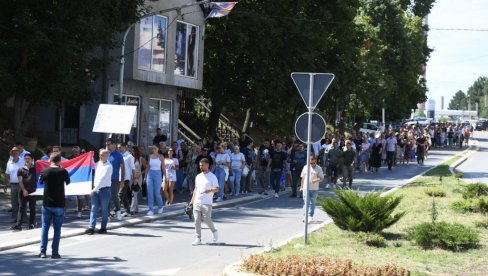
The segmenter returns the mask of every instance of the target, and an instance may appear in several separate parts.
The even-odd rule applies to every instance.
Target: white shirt
[[[165,160],[166,178],[168,178],[168,180],[173,180],[171,179],[176,178],[176,171],[175,167],[180,164],[179,163],[177,158],[174,158],[170,159],[166,158]]]
[[[23,162],[21,163],[23,164],[24,162],[24,158],[26,154],[30,154],[30,152],[24,149],[19,155],[19,161]],[[8,161],[12,161],[13,159],[13,158],[10,154],[9,159]],[[34,159],[33,162],[34,164]],[[23,167],[23,165],[21,166]]]
[[[226,153],[218,153],[216,156],[215,161],[216,159],[216,164],[220,167],[224,168],[225,169],[229,169],[229,167],[228,166],[224,166],[221,164],[226,163],[230,163],[230,156]]]
[[[318,190],[320,182],[314,182],[314,180],[319,179],[324,179],[323,171],[321,167],[317,165],[315,165],[315,169],[314,167],[310,174],[310,179],[312,183],[309,188],[309,190]],[[305,190],[308,185],[307,178],[308,168],[306,165],[302,170],[301,177],[304,181],[303,182],[303,189]]]
[[[97,192],[102,188],[107,187],[111,187],[111,178],[113,170],[111,163],[107,160],[104,164],[102,161],[98,161],[95,170],[94,182],[94,186],[93,191]]]
[[[231,161],[231,168],[234,169],[240,169],[242,168],[242,164],[245,162],[245,158],[243,154],[239,152],[240,153],[232,153],[230,157]]]
[[[202,205],[212,205],[213,198],[214,192],[205,193],[205,191],[210,189],[219,188],[218,180],[215,175],[211,172],[205,173],[201,172],[196,176],[195,181],[195,188],[196,196],[193,203],[195,205],[201,204]]]
[[[124,160],[125,172],[125,176],[124,180],[128,180],[130,181],[132,177],[132,173],[134,169],[135,171],[135,161],[133,156],[129,151],[125,151],[122,155]]]
[[[19,183],[17,172],[18,170],[24,166],[24,160],[19,158],[19,160],[18,161],[14,163],[12,159],[12,161],[8,161],[5,173],[9,175],[9,182],[12,183]]]

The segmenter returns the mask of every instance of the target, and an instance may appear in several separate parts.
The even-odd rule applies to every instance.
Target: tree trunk
[[[211,139],[217,134],[217,130],[220,116],[222,112],[222,107],[214,103],[213,103],[211,107],[211,111],[209,115],[208,121],[207,132],[206,130],[207,136],[207,137]]]
[[[18,94],[15,95],[14,104],[14,127],[15,141],[20,141],[22,137],[24,137],[27,127],[28,124],[25,122],[26,116],[27,111],[29,107],[29,103],[21,96]]]
[[[242,133],[247,133],[247,128],[249,127],[250,119],[251,110],[249,107],[246,112],[246,115],[245,120],[243,124],[242,131]]]

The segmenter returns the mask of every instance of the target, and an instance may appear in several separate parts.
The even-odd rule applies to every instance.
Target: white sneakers
[[[158,209],[158,214],[163,214],[164,208],[165,207],[162,207]]]
[[[311,216],[309,216],[308,219],[308,223],[312,222],[313,221],[313,217]],[[304,224],[305,220],[305,216],[302,217],[302,221]]]
[[[122,215],[120,210],[115,212],[117,213],[116,214],[117,220],[120,220],[118,221],[122,220]]]
[[[196,238],[192,243],[193,246],[202,245],[203,244],[201,240],[202,239]]]
[[[217,242],[218,240],[218,231],[217,230],[214,232],[212,232],[213,242]]]
[[[275,193],[274,197],[277,198],[279,198],[279,194],[277,193]]]
[[[80,210],[77,215],[77,218],[80,219],[82,218],[82,213]]]
[[[216,202],[222,202],[223,201],[222,197],[218,197],[216,200]]]
[[[154,215],[153,211],[149,210],[147,213],[148,216],[150,216]]]

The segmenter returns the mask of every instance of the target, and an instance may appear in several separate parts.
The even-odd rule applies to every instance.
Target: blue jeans
[[[163,207],[163,203],[162,198],[160,192],[162,181],[162,171],[160,170],[150,170],[148,171],[147,182],[147,191],[148,207],[150,211],[153,211],[154,199],[155,198],[157,202],[158,208],[162,208]]]
[[[42,230],[40,246],[40,251],[45,253],[47,248],[48,238],[49,229],[52,222],[53,226],[54,232],[52,243],[52,254],[59,254],[59,246],[61,234],[61,228],[64,218],[64,207],[46,207],[42,206],[42,214],[41,218],[42,224]]]
[[[186,167],[182,168],[179,168],[176,172],[177,179],[175,184],[175,188],[180,191],[181,190],[183,190],[183,182],[185,178],[184,172],[186,169]]]
[[[307,212],[306,211],[306,203],[308,199],[309,201],[309,216],[313,217],[315,208],[316,202],[318,195],[318,190],[309,190],[307,196],[304,189],[303,196],[304,203],[303,208],[303,215],[305,216]]]
[[[233,175],[230,178],[230,185],[232,193],[233,193],[236,195],[238,195],[240,190],[240,185],[242,173],[242,169],[232,169],[232,171]]]
[[[280,180],[282,172],[282,170],[278,171],[273,171],[273,169],[270,173],[270,183],[272,187],[275,191],[275,193],[279,193],[280,189]]]
[[[215,174],[218,180],[219,187],[218,196],[219,198],[223,198],[224,194],[225,175],[225,171],[224,169],[220,167],[216,167],[215,170]]]
[[[294,170],[292,172],[293,179],[292,180],[292,194],[295,195],[297,194],[298,190],[298,183],[300,182],[301,176],[301,175],[303,168],[302,166],[295,166]]]
[[[101,210],[101,219],[102,217],[101,226],[102,229],[106,229],[107,227],[109,211],[109,206],[111,195],[111,187],[101,189],[97,192],[92,194],[92,203],[90,215],[90,228],[95,230],[96,225],[97,213],[100,208]]]

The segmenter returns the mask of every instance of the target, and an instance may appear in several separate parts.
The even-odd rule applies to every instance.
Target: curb
[[[256,274],[248,272],[241,271],[241,266],[245,260],[241,260],[226,266],[223,271],[221,275],[228,276],[251,276]],[[451,157],[450,159],[454,158],[457,156],[462,156],[462,158],[454,163],[449,168],[452,174],[455,174],[454,169],[466,161],[468,157],[475,153],[479,148],[479,143],[476,143],[476,145],[471,145],[465,150]],[[382,197],[397,190],[405,186],[410,184],[418,178],[421,177],[438,166],[438,165],[427,170],[422,173],[411,178],[406,181],[406,183],[382,193]],[[271,250],[276,247],[280,247],[285,245],[295,238],[299,238],[304,236],[303,232],[293,236],[284,241],[279,243],[275,246],[268,247],[253,254],[260,254],[265,253]],[[322,228],[326,225],[333,222],[331,218],[314,227],[310,230],[310,234]]]
[[[184,215],[183,209],[184,203],[180,203],[172,205],[174,206],[182,207],[174,211],[166,212],[161,215],[146,216],[131,218],[122,221],[110,222],[107,226],[107,230],[111,230],[124,227],[170,218]],[[213,203],[213,208],[216,209],[233,206],[258,200],[267,198],[266,196],[254,195],[229,200],[216,203]],[[0,244],[0,252],[3,251],[16,248],[39,243],[40,241],[40,235],[35,235],[37,236],[21,240],[14,240],[10,242],[5,242],[4,244]],[[64,230],[61,234],[61,238],[66,238],[76,236],[85,235],[85,228],[80,229]],[[53,238],[49,238],[50,242]]]

